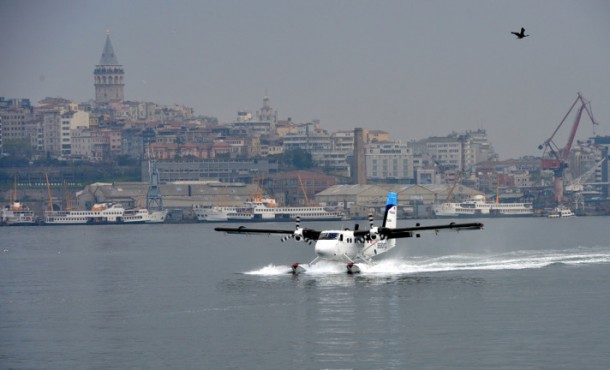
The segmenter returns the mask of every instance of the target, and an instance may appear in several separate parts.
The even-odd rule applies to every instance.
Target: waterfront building
[[[411,150],[407,145],[398,141],[396,142],[380,142],[367,144],[365,151],[366,171],[366,176],[368,181],[379,182],[392,182],[411,183],[415,180],[413,162],[413,155]]]
[[[468,131],[463,135],[462,144],[463,142],[464,170],[470,171],[477,163],[485,161],[498,160],[498,156],[495,152],[487,137],[486,130],[482,129],[472,131]]]
[[[43,144],[43,150],[45,154],[55,158],[61,156],[61,113],[57,110],[50,110],[42,113]]]
[[[210,179],[218,180],[224,183],[232,183],[239,182],[248,184],[252,183],[252,179],[259,177],[268,178],[270,175],[278,172],[278,162],[265,159],[250,160],[250,159],[237,160],[223,159],[204,159],[202,160],[193,160],[185,161],[175,160],[158,160],[156,164],[159,174],[159,179],[160,183],[164,183],[178,181],[196,181]],[[148,161],[142,161],[142,178],[150,178]]]
[[[445,169],[452,169],[460,171],[463,170],[463,162],[462,160],[463,156],[462,143],[458,137],[446,136],[448,137],[431,137],[427,139],[426,146],[426,151],[437,165],[441,166]]]
[[[247,136],[252,136],[275,135],[276,131],[277,115],[277,111],[272,110],[270,103],[270,98],[266,96],[263,99],[263,106],[260,110],[256,112],[256,120],[251,112],[243,111],[239,111],[236,120],[232,125],[234,130],[243,130]]]
[[[497,160],[497,155],[487,137],[485,130],[481,129],[473,131],[467,131],[463,133],[455,133],[442,137],[431,137],[418,141],[410,142],[409,145],[413,150],[415,155],[428,155],[434,163],[442,171],[448,170],[467,171],[471,171],[474,165],[478,163],[493,160]]]
[[[311,171],[298,170],[285,173],[272,175],[267,183],[266,189],[270,191],[274,199],[281,204],[293,206],[310,206],[315,205],[314,199],[316,194],[337,183],[334,177],[317,172]]]
[[[93,161],[102,161],[110,159],[110,137],[102,135],[101,131],[97,129],[83,127],[79,127],[72,131],[71,154],[73,158],[78,158]]]
[[[381,142],[385,142],[392,141],[392,139],[389,134],[388,132],[380,130],[366,130],[366,142],[370,143]]]
[[[67,112],[61,115],[60,121],[61,151],[61,156],[65,158],[72,156],[72,131],[81,128],[89,128],[90,114],[84,111],[76,111],[74,112]]]
[[[0,147],[2,147],[2,143],[11,140],[29,140],[27,125],[33,120],[32,108],[11,106],[4,108],[5,107],[0,108]]]
[[[607,159],[602,163],[596,175],[596,179],[599,179],[602,184],[601,188],[602,190],[602,197],[605,199],[610,199],[610,136],[597,136],[592,140],[598,149],[600,154],[599,156],[600,160],[603,158]]]
[[[297,125],[298,130],[297,133],[290,133],[285,136],[283,141],[284,149],[285,151],[299,148],[311,154],[313,159],[316,159],[317,154],[328,152],[332,149],[332,143],[330,134],[325,130],[320,127],[320,122],[316,120],[315,121]]]

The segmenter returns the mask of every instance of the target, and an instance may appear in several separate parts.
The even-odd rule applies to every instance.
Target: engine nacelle
[[[303,231],[302,229],[298,229],[296,230],[295,230],[294,234],[293,234],[296,241],[299,241],[304,240]]]
[[[378,227],[372,227],[369,231],[369,239],[372,240],[376,240],[379,235],[379,231]]]

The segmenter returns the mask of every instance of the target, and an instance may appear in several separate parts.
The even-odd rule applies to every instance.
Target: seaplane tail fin
[[[382,227],[389,228],[396,228],[397,224],[397,193],[389,192],[388,195],[385,210],[383,222]]]
[[[387,199],[383,223],[382,227],[394,229],[397,227],[397,205],[398,201],[397,197],[397,193],[393,192],[389,192]],[[396,239],[385,240],[387,250],[388,250],[396,246]]]
[[[373,226],[372,215],[371,218],[371,230],[366,233],[371,233],[364,243],[364,247],[361,254],[364,259],[369,259],[377,255],[388,251],[396,246],[396,240],[391,238],[386,238],[378,234],[378,229],[388,230],[397,228],[397,194],[392,192],[388,193],[388,194],[383,221],[383,226],[379,228]]]

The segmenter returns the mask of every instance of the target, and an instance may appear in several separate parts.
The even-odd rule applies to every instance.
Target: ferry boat
[[[80,225],[106,223],[117,223],[124,214],[125,210],[122,206],[110,203],[100,203],[95,205],[89,210],[84,210],[80,211],[74,210],[54,211],[45,211],[44,224],[49,225]]]
[[[196,205],[194,205],[193,210],[198,221],[211,222],[226,222],[230,220],[235,221],[249,221],[254,218],[254,214],[251,209],[244,209],[243,207],[213,206],[204,207]]]
[[[120,222],[125,223],[164,223],[168,212],[166,209],[162,210],[135,209],[134,209],[126,209],[123,216],[120,220]]]
[[[546,216],[549,218],[566,218],[575,217],[575,213],[569,208],[564,206],[559,206],[555,208]]]
[[[251,201],[246,201],[242,206],[236,207],[217,206],[203,207],[195,205],[193,209],[198,221],[211,222],[253,221],[257,222],[272,221],[285,221],[296,220],[297,216],[302,220],[340,220],[344,219],[344,213],[327,209],[321,206],[277,207],[274,199],[270,198],[259,198]]]
[[[101,224],[142,223],[160,223],[164,222],[167,214],[167,210],[156,211],[152,211],[145,209],[126,209],[119,204],[105,203],[94,204],[91,210],[81,211],[69,210],[71,211],[45,211],[44,225],[76,225]]]
[[[35,214],[24,204],[20,202],[15,201],[8,205],[3,208],[1,213],[0,224],[10,226],[18,226],[37,225],[37,218]]]
[[[33,225],[37,224],[38,218],[26,205],[18,201],[17,192],[17,178],[15,175],[14,182],[14,189],[10,196],[9,204],[4,207],[0,213],[0,225],[21,226]]]
[[[515,217],[534,216],[533,203],[509,203],[487,202],[484,195],[474,195],[469,200],[462,202],[451,202],[434,205],[433,210],[435,216],[440,217]]]

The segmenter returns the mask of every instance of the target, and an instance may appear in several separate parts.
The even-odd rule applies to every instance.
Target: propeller
[[[299,241],[302,239],[303,239],[303,235],[302,230],[300,227],[300,217],[298,214],[296,217],[296,228],[294,234],[293,234],[296,240]]]
[[[300,226],[300,216],[297,215],[296,218],[295,226],[295,230],[293,234],[285,236],[280,239],[282,243],[283,242],[286,241],[290,239],[296,239],[294,240],[299,241],[308,242],[310,245],[312,241],[310,239],[306,239],[303,234],[303,230]]]
[[[295,222],[295,231],[293,234],[285,236],[280,239],[281,241],[282,242],[287,241],[287,240],[296,238],[297,236],[302,237],[302,230],[299,236],[300,226],[300,216],[297,215]],[[297,239],[297,241],[299,240],[301,239]]]
[[[375,240],[379,234],[379,228],[375,226],[374,225],[374,221],[373,214],[371,213],[369,213],[369,221],[370,229],[368,234],[367,237],[368,240]]]
[[[363,242],[368,241],[375,240],[379,234],[379,228],[374,225],[374,220],[373,213],[369,213],[368,217],[369,221],[369,228],[368,233],[364,234],[364,233],[359,236],[356,240],[356,241],[360,243],[365,243]],[[355,227],[355,231],[358,231],[360,225],[356,224]]]

